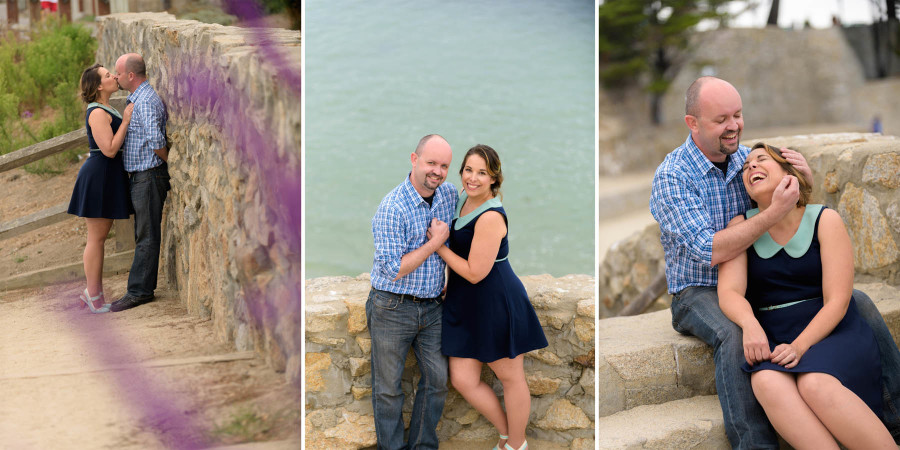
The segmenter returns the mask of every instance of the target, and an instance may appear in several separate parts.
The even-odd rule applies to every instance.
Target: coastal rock
[[[547,411],[543,418],[535,422],[538,427],[561,431],[591,427],[591,421],[581,409],[564,399],[561,399],[554,402]]]
[[[349,358],[350,368],[350,374],[355,377],[364,375],[370,373],[370,369],[371,367],[369,358]]]
[[[872,183],[877,184],[888,189],[897,189],[900,185],[900,154],[894,153],[884,153],[870,156],[867,161],[863,170],[862,179],[863,183]]]
[[[558,390],[562,380],[557,378],[552,378],[546,377],[540,372],[532,374],[526,374],[526,381],[532,396],[539,396],[556,392]]]
[[[352,334],[356,334],[361,332],[367,330],[367,322],[365,310],[365,301],[361,302],[358,300],[348,300],[344,302],[348,310],[348,323],[347,327],[349,332]]]
[[[324,353],[307,353],[305,362],[306,366],[306,391],[321,391],[325,390],[325,381],[322,372],[328,369],[331,365],[331,359],[329,355]]]
[[[857,187],[853,183],[848,183],[842,196],[838,209],[847,226],[853,244],[854,254],[854,261],[858,268],[865,271],[880,268],[897,263],[900,253],[890,231],[887,220],[881,213],[877,198],[866,191]]]

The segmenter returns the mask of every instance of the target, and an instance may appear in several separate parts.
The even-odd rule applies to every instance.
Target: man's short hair
[[[697,78],[689,87],[686,92],[685,99],[685,114],[690,116],[699,117],[700,113],[699,96],[702,86],[708,81],[716,77],[708,76],[702,76],[704,77]]]
[[[437,137],[445,140],[443,137],[437,134],[430,134],[421,138],[415,150],[415,154],[417,155],[421,155],[421,151],[427,142],[431,140],[433,138]]]
[[[131,55],[126,58],[125,65],[125,69],[126,73],[132,72],[141,77],[146,77],[146,68],[145,63],[142,57],[135,55]]]

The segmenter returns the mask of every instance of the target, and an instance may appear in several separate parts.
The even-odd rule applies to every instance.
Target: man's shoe
[[[142,297],[133,296],[129,294],[125,294],[122,298],[112,303],[109,310],[113,312],[118,312],[133,308],[149,302],[153,300],[155,296],[151,295]]]

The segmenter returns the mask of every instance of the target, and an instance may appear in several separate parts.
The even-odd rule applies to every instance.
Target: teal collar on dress
[[[806,254],[812,241],[816,222],[816,218],[824,206],[820,204],[811,204],[807,205],[799,226],[793,237],[783,246],[774,241],[770,234],[766,231],[759,239],[754,242],[753,246],[757,254],[764,259],[768,259],[775,255],[779,250],[783,248],[787,254],[794,258],[799,258]],[[759,208],[755,208],[745,212],[748,219],[759,213]]]
[[[119,118],[119,119],[123,119],[120,113],[115,109],[111,107],[108,107],[97,102],[93,102],[87,105],[87,109],[89,109],[93,107],[99,107],[105,110],[111,114]]]
[[[458,230],[464,227],[472,220],[478,217],[483,212],[488,209],[502,206],[500,199],[494,197],[486,201],[474,210],[462,217],[460,215],[461,210],[467,198],[467,194],[464,190],[460,195],[458,201],[456,211],[454,215],[454,219],[458,219],[453,229]]]

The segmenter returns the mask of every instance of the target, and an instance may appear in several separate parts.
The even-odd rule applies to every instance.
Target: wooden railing
[[[88,142],[85,128],[73,131],[4,155],[0,155],[0,173],[4,172],[67,150],[80,148],[87,150]],[[84,276],[81,262],[43,268],[32,272],[12,276],[6,279],[0,279],[0,291],[15,289],[57,282],[70,281]],[[0,224],[0,241],[7,239],[76,217],[67,213],[68,201],[64,203]],[[133,218],[126,220],[116,220],[113,227],[115,238],[115,253],[104,258],[104,274],[109,275],[125,272],[130,268],[134,251],[134,237]],[[109,99],[112,106],[121,111],[125,106],[125,96]]]

